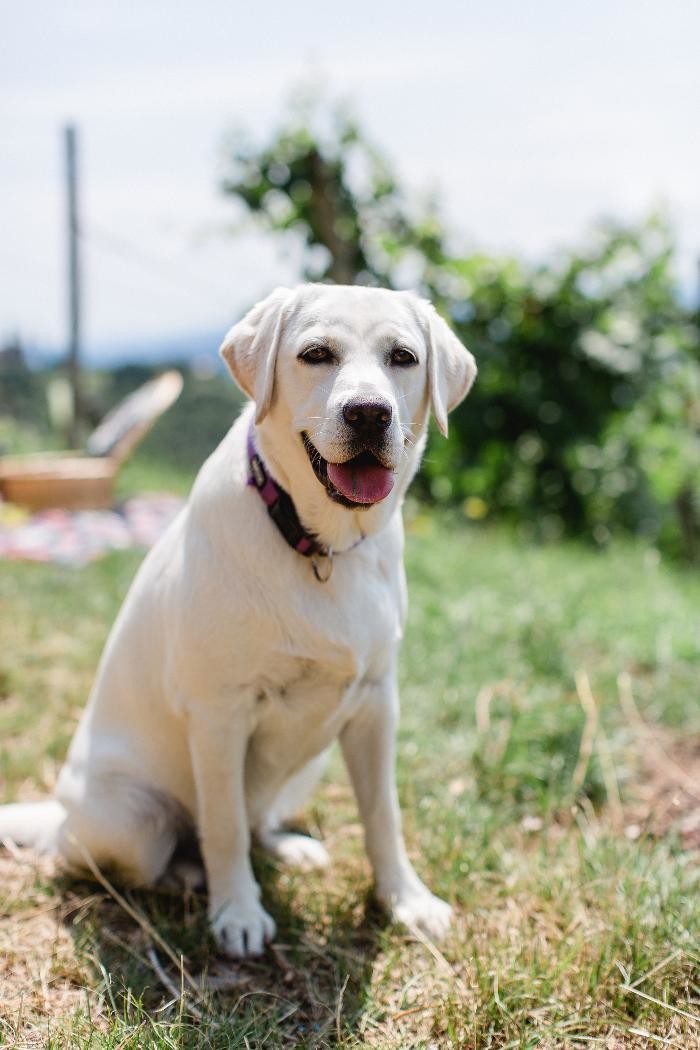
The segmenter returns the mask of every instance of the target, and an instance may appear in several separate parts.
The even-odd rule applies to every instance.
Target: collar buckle
[[[254,454],[249,461],[252,478],[255,485],[259,490],[264,487],[266,480],[266,476],[258,455]]]

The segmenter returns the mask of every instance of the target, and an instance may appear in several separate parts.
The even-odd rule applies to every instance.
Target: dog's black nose
[[[392,422],[392,409],[389,403],[381,399],[366,401],[357,399],[349,401],[343,406],[342,413],[346,423],[359,434],[366,436],[372,436],[387,429]]]

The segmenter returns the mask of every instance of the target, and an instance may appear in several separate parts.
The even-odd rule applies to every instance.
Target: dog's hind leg
[[[303,767],[286,782],[278,793],[256,830],[256,839],[274,858],[284,865],[303,870],[310,870],[326,867],[330,862],[330,856],[322,843],[312,837],[283,830],[282,824],[299,811],[315,788],[326,764],[327,752],[323,752]]]
[[[66,815],[64,807],[55,799],[36,802],[16,803],[0,806],[0,842],[8,840],[18,846],[30,847],[41,852],[51,852],[55,850],[57,833]]]
[[[58,849],[71,868],[82,871],[90,870],[91,865],[116,874],[120,882],[135,887],[150,887],[156,884],[166,870],[180,836],[186,827],[187,819],[179,804],[161,793],[121,775],[92,777],[80,799],[66,804],[66,818],[59,829],[57,839]]]

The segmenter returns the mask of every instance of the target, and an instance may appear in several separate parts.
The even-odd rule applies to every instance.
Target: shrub
[[[300,236],[307,247],[304,278],[398,287],[411,286],[434,301],[478,359],[479,377],[472,394],[451,416],[449,440],[431,442],[420,482],[425,498],[461,505],[469,517],[504,516],[546,539],[566,532],[583,534],[603,544],[617,527],[637,531],[674,552],[697,557],[700,540],[700,372],[696,318],[680,303],[671,274],[672,238],[666,222],[656,215],[635,228],[610,222],[596,226],[584,247],[537,268],[509,259],[457,252],[450,244],[434,204],[412,209],[383,155],[367,142],[355,123],[340,111],[322,125],[311,109],[297,111],[264,147],[236,140],[223,190],[238,199],[259,225],[279,236]]]

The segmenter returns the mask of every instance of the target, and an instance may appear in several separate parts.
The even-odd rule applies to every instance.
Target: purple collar
[[[256,488],[267,508],[269,514],[289,546],[305,557],[321,556],[330,557],[331,551],[319,541],[318,537],[306,530],[300,520],[290,496],[271,476],[256,448],[254,424],[251,420],[247,438],[247,451],[249,472],[248,485]]]
[[[291,497],[270,475],[255,445],[255,425],[251,419],[247,437],[248,485],[256,488],[267,508],[269,514],[285,540],[295,551],[310,559],[315,577],[319,582],[324,583],[329,580],[333,569],[333,558],[335,553],[347,553],[359,545],[366,537],[362,532],[359,539],[344,551],[337,552],[321,543],[318,537],[305,529],[300,520]]]

